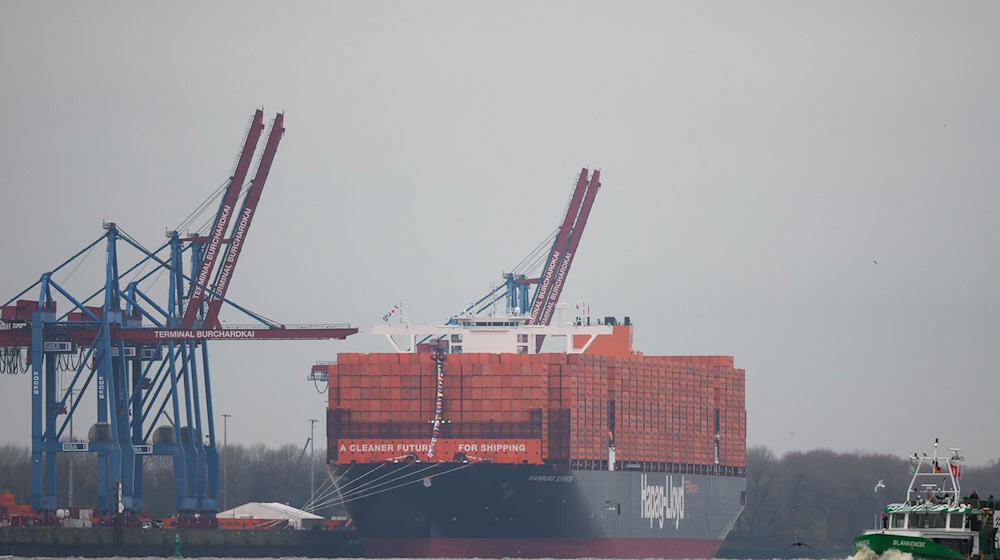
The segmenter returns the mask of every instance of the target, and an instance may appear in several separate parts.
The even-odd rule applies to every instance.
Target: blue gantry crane
[[[42,274],[38,280],[0,306],[0,372],[30,374],[31,416],[31,501],[39,524],[55,523],[58,453],[94,453],[98,459],[96,512],[126,524],[135,524],[143,507],[142,468],[146,455],[172,456],[179,526],[216,526],[218,469],[208,342],[222,340],[344,339],[358,330],[348,325],[282,325],[227,299],[226,295],[283,131],[283,113],[275,116],[249,188],[244,189],[244,182],[264,127],[262,110],[255,111],[239,155],[207,234],[183,236],[174,230],[158,249],[148,249],[114,223],[105,224],[103,234],[57,267]],[[93,293],[75,294],[53,277],[102,245],[106,253],[103,279]],[[96,420],[85,439],[67,440],[62,436],[84,398],[70,399],[73,394],[91,397],[96,404]],[[223,326],[217,318],[223,303],[249,317],[253,324],[239,327]],[[163,272],[169,279],[165,299],[154,292],[156,281]],[[126,267],[121,262],[122,248],[138,253],[138,261]],[[56,375],[63,370],[71,377],[67,387],[60,391]],[[60,314],[58,299],[65,300],[68,309]],[[232,212],[243,195],[239,213]]]

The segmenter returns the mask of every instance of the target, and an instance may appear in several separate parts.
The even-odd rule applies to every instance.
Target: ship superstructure
[[[495,353],[538,354],[540,349],[534,344],[539,337],[561,338],[561,351],[571,355],[585,352],[599,335],[613,335],[613,318],[606,324],[583,325],[581,320],[578,324],[556,325],[529,324],[530,317],[523,315],[506,316],[461,316],[453,319],[451,323],[443,325],[403,325],[395,326],[387,324],[374,325],[370,330],[371,334],[383,335],[396,352],[430,351],[432,340],[450,354],[463,353]]]

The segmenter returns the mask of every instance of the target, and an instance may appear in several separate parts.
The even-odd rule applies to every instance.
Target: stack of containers
[[[716,463],[716,431],[718,435],[718,463],[726,466],[745,466],[745,371],[734,367],[731,356],[620,356],[585,354],[469,354],[448,354],[444,364],[442,437],[481,438],[537,438],[544,458],[557,463],[569,459],[607,461],[609,440],[614,437],[617,461],[711,465]],[[430,438],[437,389],[436,366],[429,353],[341,353],[337,363],[328,365],[329,385],[328,435],[332,459],[336,459],[337,438]]]
[[[570,447],[569,459],[598,460],[607,459],[608,435],[608,392],[607,388],[608,370],[606,357],[583,354],[561,356],[568,368],[563,368],[563,376],[567,386],[563,392],[560,407],[569,411],[570,427],[569,433]]]

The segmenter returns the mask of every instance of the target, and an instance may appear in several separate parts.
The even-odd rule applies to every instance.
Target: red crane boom
[[[547,300],[548,300],[559,265],[562,259],[562,251],[569,237],[586,190],[588,170],[583,167],[569,205],[547,261],[542,275],[538,281],[539,286],[531,307],[528,324],[539,324]],[[548,324],[542,321],[541,324]]]
[[[267,141],[250,188],[247,194],[238,220],[236,224],[215,284],[208,300],[208,309],[203,324],[204,328],[218,328],[218,313],[224,299],[260,197],[283,132],[283,113],[278,113],[273,121]]]
[[[558,268],[556,277],[552,284],[551,293],[547,301],[539,323],[545,325],[549,324],[556,304],[559,298],[578,246],[598,190],[600,186],[600,170],[595,170],[590,180],[585,197],[575,224],[571,233],[564,252],[563,259]]]
[[[191,328],[205,294],[205,287],[208,283],[227,230],[240,191],[244,182],[263,128],[263,111],[259,109],[253,115],[238,162],[231,177],[209,236],[199,272],[195,278],[192,293],[182,319],[182,328]]]

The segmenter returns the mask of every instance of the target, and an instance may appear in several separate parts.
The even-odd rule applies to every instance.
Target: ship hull
[[[383,539],[364,539],[364,549],[367,557],[460,558],[697,558],[712,558],[721,545],[722,540],[615,538],[596,539],[586,538],[562,539],[545,538],[527,539],[503,538],[417,538]]]
[[[908,534],[897,534],[883,531],[869,533],[859,536],[854,539],[853,545],[855,553],[866,548],[880,555],[889,550],[894,550],[912,555],[915,559],[924,560],[961,560],[969,557],[945,546],[929,538]],[[971,537],[968,542],[971,554]]]
[[[339,490],[361,535],[368,557],[515,557],[712,558],[744,507],[746,484],[744,477],[678,473],[557,469],[547,465],[484,463],[457,463],[367,464],[339,465]]]

